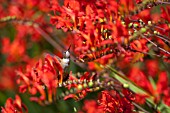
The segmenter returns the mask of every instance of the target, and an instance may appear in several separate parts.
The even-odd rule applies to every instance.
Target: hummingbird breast
[[[61,65],[63,69],[64,69],[69,66],[70,59],[68,58],[63,58],[61,61]]]

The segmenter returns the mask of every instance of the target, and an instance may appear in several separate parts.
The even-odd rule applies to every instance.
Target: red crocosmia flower
[[[12,17],[13,16],[23,16],[23,9],[20,7],[14,5],[10,5],[9,7],[9,11]]]
[[[102,64],[102,65],[106,65],[106,64],[108,65],[108,64],[111,64],[113,62],[114,59],[112,59],[114,57],[114,54],[109,54],[109,55],[106,55],[102,57],[102,58],[95,60],[96,62],[88,62],[88,67],[90,70],[97,70],[97,71],[101,71],[103,69],[98,65],[98,63]],[[96,62],[97,62],[97,63]]]
[[[47,102],[51,103],[56,95],[56,88],[58,87],[58,83],[62,83],[63,74],[63,70],[61,66],[59,61],[57,60],[58,59],[49,55],[46,55],[45,60],[46,61],[39,60],[34,67],[30,66],[27,66],[27,68],[25,74],[20,71],[17,71],[17,73],[20,77],[18,81],[19,84],[21,84],[20,87],[20,92],[24,93],[27,89],[31,94],[32,95],[36,95],[34,94],[40,93],[40,97],[35,97],[37,96],[31,97],[31,100],[39,102],[41,104],[47,103]],[[47,88],[48,99],[45,92]]]
[[[8,37],[4,37],[2,40],[2,42],[1,42],[3,46],[1,47],[3,47],[1,51],[3,53],[8,53],[8,51],[10,51],[5,48],[10,48],[10,39]],[[5,47],[4,48],[4,46],[5,46]]]
[[[150,94],[149,95],[145,94],[147,95],[136,94],[136,99],[137,97],[136,101],[142,104],[146,101],[144,100],[150,96],[153,96],[154,97],[154,101],[157,103],[161,101],[162,99],[168,106],[169,104],[169,99],[165,99],[170,96],[170,89],[168,85],[168,80],[167,76],[168,77],[166,72],[164,71],[160,72],[160,74],[158,76],[158,81],[154,84],[156,84],[156,87],[152,86],[148,79],[147,80],[147,76],[144,74],[145,73],[138,68],[132,68],[132,69],[129,74],[129,78],[133,81],[138,85],[145,89],[145,90],[149,91]],[[155,62],[153,61],[149,61],[146,63],[151,63],[155,64],[156,63],[156,64],[159,62],[155,61]],[[151,69],[151,73],[152,71],[151,66],[150,68],[149,66],[148,68]],[[156,77],[156,75],[153,75],[153,77]],[[150,65],[152,64],[147,64]],[[157,66],[156,68],[158,68]]]
[[[28,111],[26,107],[21,101],[20,97],[17,95],[15,96],[15,100],[11,99],[13,98],[8,98],[6,102],[5,107],[2,107],[2,108],[1,112],[4,113],[28,113]]]
[[[143,61],[144,54],[136,52],[137,51],[148,52],[147,42],[149,42],[145,39],[139,39],[131,42],[131,35],[128,34],[131,30],[132,34],[136,31],[134,29],[128,28],[129,24],[133,19],[125,17],[124,19],[125,23],[124,25],[120,15],[120,11],[125,14],[128,13],[134,9],[134,3],[126,0],[122,0],[118,2],[108,0],[104,1],[102,0],[96,1],[94,0],[94,3],[82,1],[75,0],[73,1],[67,1],[61,6],[53,0],[52,7],[53,12],[54,10],[54,16],[51,16],[51,22],[57,26],[57,28],[63,29],[70,30],[73,34],[72,40],[74,45],[74,51],[78,57],[81,62],[89,62],[95,60],[100,63],[105,64],[109,63],[108,59],[113,59],[118,57],[119,61],[126,63],[141,61]],[[125,45],[130,45],[131,48],[136,50],[135,52],[127,49],[126,49]],[[100,58],[109,54],[113,54],[108,57],[103,59]],[[140,19],[136,16],[134,16],[133,18]],[[92,65],[92,70],[96,66]],[[77,8],[73,8],[76,4]],[[107,62],[102,62],[105,60]],[[97,61],[96,59],[100,59]],[[145,16],[146,15],[140,15]]]
[[[141,104],[145,104],[146,100],[147,97],[148,99],[148,96],[147,95],[135,94],[135,100],[136,102]]]
[[[154,22],[158,22],[159,21],[161,17],[159,13],[153,13],[152,15],[151,13],[151,18]]]
[[[146,9],[142,11],[138,14],[139,15],[135,17],[140,18],[145,22],[149,22],[147,21],[151,20],[151,18],[150,9]]]
[[[31,36],[31,40],[34,41],[39,41],[41,38],[40,34],[38,33],[36,29],[32,26],[21,25],[17,25],[16,28],[17,32],[17,36],[19,39],[23,39],[23,37],[27,37],[29,34]],[[39,21],[40,23],[43,22],[39,19],[36,20]],[[21,30],[22,28],[22,32]]]
[[[115,110],[117,106],[115,105],[118,104],[118,101],[111,96],[107,91],[102,91],[102,94],[100,99],[99,97],[100,108],[103,108],[104,110],[104,111],[112,113],[110,112],[114,111],[112,112],[117,111]]]
[[[144,73],[145,72],[142,72],[139,68],[135,67],[134,67],[130,70],[129,74],[129,78],[138,85],[151,93],[153,92],[152,86],[151,85],[149,81]]]
[[[25,41],[17,38],[12,42],[11,43],[9,38],[3,38],[2,41],[2,52],[3,54],[7,54],[8,56],[7,58],[9,62],[14,62],[22,60],[24,60],[24,58],[28,57],[25,55],[26,47]]]
[[[84,105],[81,112],[80,110],[79,113],[103,113],[104,111],[103,110],[98,108],[98,105],[96,101],[94,100],[85,100]]]
[[[117,92],[113,91],[110,92],[106,91],[102,91],[102,93],[98,101],[99,101],[99,108],[101,108],[106,112],[112,113],[123,112],[128,113],[132,112],[133,108],[133,106],[130,101],[135,99],[133,97],[132,99],[130,92],[129,94],[127,90],[125,91],[124,89],[123,93],[125,97],[121,97]]]
[[[147,41],[144,39],[141,39],[133,41],[133,43],[131,43],[131,48],[136,50],[139,51],[147,52],[148,50],[146,44],[147,46]]]
[[[170,99],[169,101],[170,93],[170,87],[168,85],[168,76],[166,72],[164,71],[163,71],[159,74],[159,78],[157,84],[156,91],[157,93],[160,97],[159,97],[160,99],[161,95],[163,95],[163,100],[165,103],[166,104],[169,106],[170,106]]]
[[[169,87],[164,91],[164,95],[163,100],[164,101],[166,105],[170,106],[170,88]]]
[[[48,23],[45,22],[47,17],[47,15],[46,15],[50,10],[50,5],[49,0],[18,0],[20,1],[15,0],[13,1],[3,1],[2,5],[0,7],[0,11],[2,10],[0,17],[2,18],[8,16],[14,16],[18,19],[10,22],[14,22],[16,24],[13,24],[16,29],[17,33],[17,37],[26,39],[25,38],[29,36],[31,40],[32,38],[32,41],[39,41],[41,37],[39,33],[37,31],[34,25],[33,26],[34,21],[37,25],[38,24],[44,28],[46,28],[45,31],[48,31],[48,28],[51,28]],[[4,7],[5,6],[7,7]]]
[[[122,14],[126,14],[125,13],[127,14],[128,12],[133,10],[134,8],[134,4],[135,2],[134,1],[124,0],[120,0],[119,3],[119,9]]]
[[[16,76],[15,71],[17,68],[18,67],[10,66],[4,66],[1,68],[0,75],[1,75],[0,78],[0,90],[14,90],[16,87],[16,81],[15,83]]]
[[[138,4],[142,2],[142,0],[136,0],[137,5]]]
[[[167,8],[161,7],[161,13],[162,11],[161,16],[161,17],[169,21],[170,23],[170,13],[169,15],[170,10],[170,6],[168,5],[164,6]]]
[[[158,72],[159,72],[158,61],[156,60],[150,60],[146,61],[146,65],[145,63],[147,71],[147,72],[149,76],[155,77]]]
[[[48,12],[50,8],[49,5],[49,1],[47,0],[21,0],[19,1],[15,1],[15,3],[12,2],[14,1],[9,2],[10,5],[7,6],[9,6],[7,11],[9,14],[10,15],[14,15],[18,17],[25,18],[29,18],[29,16],[32,17],[36,17],[33,15],[37,13],[36,10],[37,9],[43,13],[46,12]],[[45,7],[41,7],[44,6],[45,3],[46,5]]]

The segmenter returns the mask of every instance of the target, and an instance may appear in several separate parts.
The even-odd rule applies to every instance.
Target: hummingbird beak
[[[68,49],[68,51],[69,51],[71,47],[71,43]]]

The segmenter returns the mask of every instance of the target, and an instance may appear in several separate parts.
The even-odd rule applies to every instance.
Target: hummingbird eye
[[[66,51],[64,51],[63,54],[64,56],[66,53]]]

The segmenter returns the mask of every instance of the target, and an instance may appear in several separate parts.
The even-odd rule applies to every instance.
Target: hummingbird
[[[70,63],[70,50],[71,44],[68,49],[62,53],[63,57],[64,58],[57,57],[59,56],[54,55],[55,59],[56,57],[59,62],[63,70],[63,73],[61,73],[59,72],[60,75],[63,75],[63,78],[59,78],[59,80],[62,80],[60,82],[66,81],[68,79],[69,75],[67,71],[69,67]]]

